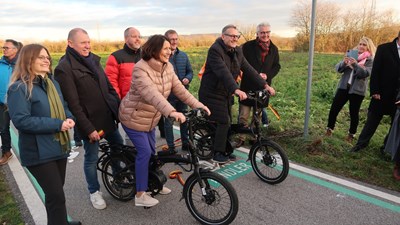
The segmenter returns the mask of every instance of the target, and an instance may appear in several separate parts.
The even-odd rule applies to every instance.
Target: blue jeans
[[[87,136],[86,137],[82,137],[83,139],[83,146],[85,151],[84,160],[84,171],[89,191],[91,194],[99,190],[100,189],[100,185],[98,181],[97,172],[97,165],[98,157],[99,143],[98,141],[91,143]],[[115,131],[106,134],[104,138],[111,144],[123,144],[123,140],[117,128]]]
[[[3,154],[10,151],[11,147],[10,125],[10,118],[7,106],[6,104],[0,104],[0,132],[2,147],[1,145],[2,152]]]
[[[147,191],[148,187],[148,173],[150,157],[155,154],[155,129],[151,130],[150,132],[146,132],[138,131],[125,127],[127,126],[122,125],[126,133],[136,148],[137,152],[135,163],[136,190],[138,192]]]
[[[165,136],[169,149],[174,148],[174,140],[173,127],[173,123],[170,119],[166,118],[164,121]],[[187,145],[188,143],[188,125],[186,122],[182,124],[180,124],[180,128],[181,140],[183,145]],[[183,112],[187,110],[187,105],[182,102],[181,101],[176,99],[177,100],[173,100],[169,101],[171,105],[175,108],[177,112]]]
[[[266,108],[263,108],[262,111],[262,124],[267,124],[265,125],[269,124],[267,112]]]

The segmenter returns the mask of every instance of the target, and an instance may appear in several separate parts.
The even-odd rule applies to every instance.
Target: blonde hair
[[[38,58],[42,49],[44,49],[50,57],[49,51],[43,46],[39,44],[30,44],[25,46],[21,49],[10,81],[10,85],[20,80],[26,87],[26,93],[28,100],[31,96],[33,87],[33,82],[36,76],[32,69],[36,59]],[[50,59],[49,71],[51,71],[52,63]]]
[[[368,51],[371,53],[372,57],[375,55],[376,51],[376,47],[373,42],[370,38],[364,36],[360,39],[359,43],[365,43]],[[358,49],[358,45],[354,47],[354,49]]]

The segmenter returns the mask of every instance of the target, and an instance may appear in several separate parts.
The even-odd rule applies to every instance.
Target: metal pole
[[[306,139],[308,136],[308,129],[310,105],[312,76],[313,64],[314,52],[315,32],[315,24],[316,6],[317,0],[313,0],[312,3],[311,25],[311,27],[309,49],[309,53],[308,74],[307,86],[306,95],[306,103],[305,116],[304,129],[304,133],[303,135]]]

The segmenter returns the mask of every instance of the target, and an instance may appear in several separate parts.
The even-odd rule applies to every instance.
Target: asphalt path
[[[261,181],[253,172],[249,162],[245,162],[247,149],[242,148],[235,150],[240,160],[216,171],[228,178],[234,187],[239,198],[239,212],[232,224],[288,224],[299,225],[324,224],[328,225],[359,224],[400,225],[400,193],[354,181],[328,174],[290,162],[291,169],[287,178],[284,182],[276,185],[269,185]],[[157,206],[147,209],[135,206],[134,201],[122,202],[112,198],[102,185],[101,191],[107,203],[107,208],[103,210],[94,209],[90,202],[83,171],[83,147],[76,150],[80,154],[67,164],[67,173],[66,182],[64,187],[67,201],[68,214],[72,219],[79,220],[85,225],[163,224],[199,224],[192,216],[186,207],[185,201],[181,199],[182,195],[182,187],[177,180],[168,179],[166,186],[173,190],[171,194],[155,197],[161,202]],[[39,186],[30,179],[30,175],[19,164],[16,156],[9,162],[9,171],[13,175],[11,183],[21,205],[26,224],[46,224],[46,214],[42,203],[43,193],[35,190]],[[171,164],[163,166],[165,174],[181,167]],[[14,152],[18,152],[15,133],[13,135]],[[165,140],[158,138],[157,145],[163,144]],[[185,178],[190,174],[184,173]],[[99,172],[99,179],[102,184]]]

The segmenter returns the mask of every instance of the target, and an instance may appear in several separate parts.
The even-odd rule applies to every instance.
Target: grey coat
[[[352,84],[349,90],[349,94],[356,94],[361,96],[365,96],[366,94],[368,82],[368,77],[370,76],[372,68],[373,62],[373,57],[368,57],[364,65],[366,67],[359,66],[356,62],[352,65],[354,69],[354,70],[347,66],[346,66],[344,62],[342,61],[335,66],[336,71],[343,74],[342,75],[338,85],[338,89],[342,89],[347,90],[347,85],[350,78],[350,75],[353,70]]]

